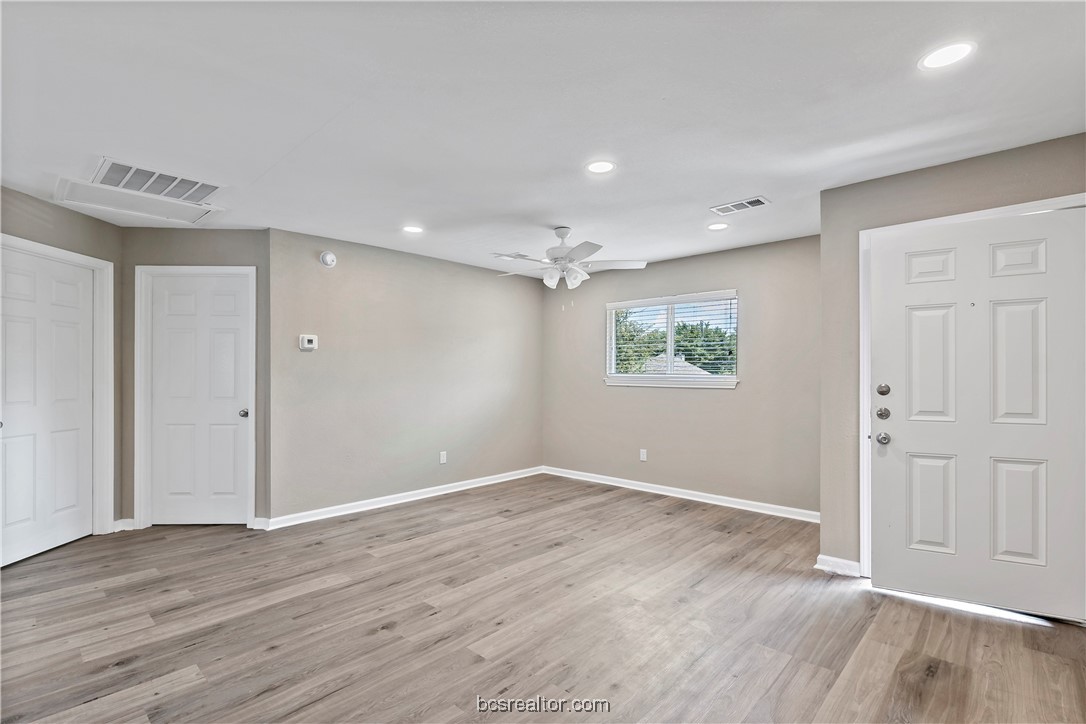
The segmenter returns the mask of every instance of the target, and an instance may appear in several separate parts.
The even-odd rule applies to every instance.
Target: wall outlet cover
[[[318,350],[318,339],[317,335],[307,334],[302,334],[299,338],[299,349],[305,351]]]

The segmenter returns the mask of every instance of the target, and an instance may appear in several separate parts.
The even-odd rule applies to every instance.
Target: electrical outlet
[[[640,461],[645,462],[647,461],[647,449],[640,449],[640,453],[639,457]]]
[[[447,462],[447,452],[442,450],[439,454],[439,464],[446,464]]]

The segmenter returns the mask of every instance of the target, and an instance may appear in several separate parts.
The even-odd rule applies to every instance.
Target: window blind
[[[727,380],[734,381],[737,374],[738,300],[734,290],[608,304],[608,355],[607,372],[609,384],[649,384],[632,380],[651,379],[666,386],[668,381],[682,380],[685,386],[735,386],[722,383]]]

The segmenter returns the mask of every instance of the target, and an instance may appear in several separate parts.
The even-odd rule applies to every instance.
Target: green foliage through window
[[[666,353],[667,339],[666,329],[655,328],[651,325],[639,320],[639,315],[632,314],[634,310],[623,309],[615,311],[615,372],[619,374],[636,374],[643,373],[647,360]]]
[[[737,372],[737,301],[734,296],[676,304],[614,309],[612,321],[612,374],[719,375],[735,376]],[[668,326],[673,329],[673,349],[668,349]]]

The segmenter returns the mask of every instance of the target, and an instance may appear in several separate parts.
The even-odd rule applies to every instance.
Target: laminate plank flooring
[[[0,718],[3,724],[34,721],[220,722],[279,721],[616,721],[855,722],[900,721],[1083,722],[1086,718],[1086,630],[1060,623],[1000,620],[873,591],[862,581],[813,571],[819,528],[812,524],[550,476],[535,477],[269,532],[226,526],[165,526],[81,540],[8,567],[0,575]],[[604,700],[593,712],[479,712],[476,699]]]

